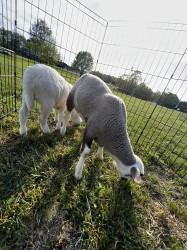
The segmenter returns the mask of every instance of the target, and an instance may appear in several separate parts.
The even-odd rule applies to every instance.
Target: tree
[[[116,77],[110,75],[104,74],[98,71],[92,71],[92,75],[93,74],[97,76],[103,80],[104,82],[114,84],[116,83],[117,79]]]
[[[12,51],[13,47],[13,40],[14,42],[13,36],[13,32],[10,31],[5,29],[6,28],[1,27],[3,28],[0,28],[0,46],[4,47],[8,49],[11,49]]]
[[[175,108],[178,110],[180,110],[182,112],[186,112],[187,114],[187,102],[183,101],[180,101]]]
[[[134,96],[143,100],[149,101],[152,100],[153,92],[151,89],[152,88],[147,87],[145,83],[140,83],[142,84],[139,84],[135,90],[134,95]]]
[[[28,39],[28,46],[29,54],[33,57],[37,57],[42,62],[44,62],[50,64],[56,64],[60,60],[60,56],[55,46],[55,41],[52,35],[52,32],[45,21],[41,19],[37,19],[32,25],[31,23],[30,32],[30,39]]]
[[[52,42],[54,43],[54,40],[52,36],[52,32],[51,29],[50,29],[45,21],[46,20],[38,19],[32,24],[31,23],[30,32],[30,36],[31,40],[39,41]]]
[[[80,51],[76,56],[72,64],[72,68],[80,73],[80,76],[85,73],[91,71],[93,67],[93,58],[91,54],[92,53],[90,53],[86,51]]]
[[[134,92],[139,83],[141,83],[142,79],[141,76],[141,72],[137,70],[133,70],[132,68],[132,73],[131,73],[127,75],[128,74],[123,74],[123,75],[119,77],[118,84],[121,89],[123,89],[126,94],[130,95],[134,95]]]
[[[11,50],[16,50],[16,52],[21,50],[22,47],[25,47],[27,42],[25,37],[21,35],[18,33],[13,32],[8,30],[3,29],[5,28],[0,28],[0,46],[4,47]]]
[[[137,84],[142,82],[141,71],[137,70],[133,70],[133,68],[131,68],[131,73],[127,75],[128,74],[123,74],[121,77],[121,78],[126,79],[129,81],[132,81],[137,83]]]
[[[152,101],[157,102],[159,99],[161,95],[161,92],[159,91],[155,92],[153,92],[153,96]]]
[[[168,108],[174,109],[179,102],[179,99],[177,95],[170,92],[168,93],[164,93],[161,97],[158,103],[159,105],[164,106]]]
[[[29,39],[28,41],[28,45],[27,47],[29,55],[30,58],[34,59],[38,58],[39,61],[50,64],[57,64],[60,58],[60,56],[55,46],[51,46],[51,45],[43,41],[38,41],[40,42],[34,41]]]

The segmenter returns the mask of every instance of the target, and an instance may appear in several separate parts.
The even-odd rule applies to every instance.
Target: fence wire
[[[186,178],[187,162],[187,108],[180,109],[181,104],[186,105],[187,99],[187,24],[179,23],[155,22],[147,23],[128,21],[108,21],[98,15],[76,0],[47,0],[43,1],[37,0],[0,0],[0,7],[0,83],[0,120],[18,109],[20,105],[21,85],[22,75],[27,66],[37,63],[45,63],[57,69],[70,83],[74,83],[78,77],[78,73],[73,70],[72,64],[78,52],[83,51],[90,52],[93,58],[93,73],[101,77],[111,87],[115,94],[123,98],[127,107],[128,117],[128,129],[132,143],[144,152],[153,154],[158,160],[163,162],[182,178]],[[34,33],[33,27],[42,23],[48,27],[50,37],[41,37],[40,33]]]
[[[130,132],[130,137],[134,144],[139,146],[143,152],[152,152],[158,160],[163,160],[165,164],[171,167],[175,172],[181,176],[186,176],[187,164],[187,147],[186,143],[187,139],[187,114],[176,110],[174,106],[171,110],[159,104],[165,94],[174,93],[177,95],[179,104],[183,99],[187,100],[187,48],[186,50],[187,38],[186,31],[187,25],[183,24],[159,23],[151,23],[146,27],[138,27],[138,34],[133,34],[137,28],[135,23],[123,22],[117,22],[117,25],[113,22],[108,25],[108,33],[104,42],[104,46],[102,58],[97,67],[98,71],[102,72],[108,75],[127,76],[135,72],[141,72],[141,82],[153,90],[153,95],[152,100],[149,100],[149,96],[144,93],[144,97],[140,99],[134,97],[135,92],[138,85],[134,87],[129,95],[120,94],[123,97],[127,106],[128,113],[131,119],[129,119],[128,128]],[[117,87],[115,92],[125,92]],[[161,94],[156,98],[159,91]],[[133,26],[129,30],[129,25]]]

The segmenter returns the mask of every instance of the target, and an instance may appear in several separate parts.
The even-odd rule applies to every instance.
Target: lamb
[[[137,183],[141,182],[141,176],[144,175],[144,166],[140,158],[134,154],[127,131],[127,122],[126,109],[122,99],[119,98],[112,94],[111,90],[107,86],[100,78],[90,74],[84,74],[75,84],[70,93],[67,100],[67,110],[65,114],[64,123],[62,127],[62,133],[65,133],[67,124],[72,110],[75,108],[77,112],[86,122],[81,149],[81,153],[78,164],[75,169],[75,178],[79,181],[82,177],[82,173],[85,156],[91,151],[91,145],[93,140],[97,142],[99,146],[97,153],[99,158],[103,160],[103,147],[107,150],[113,159],[121,178],[128,179],[132,179]]]
[[[61,123],[64,112],[66,108],[66,101],[69,93],[73,86],[67,82],[57,71],[50,67],[42,64],[35,64],[37,65],[27,67],[24,73],[23,78],[23,85],[22,106],[19,112],[20,130],[19,128],[20,135],[26,135],[27,133],[26,121],[29,113],[34,107],[34,101],[36,100],[41,106],[41,113],[39,117],[39,120],[41,128],[44,133],[49,133],[50,131],[47,121],[50,113],[54,108],[55,112],[55,120],[57,120],[56,128],[60,130],[61,128]],[[74,109],[71,116],[72,121],[77,124],[81,123],[81,119]]]

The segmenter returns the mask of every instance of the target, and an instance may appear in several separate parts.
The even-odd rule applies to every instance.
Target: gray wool
[[[86,127],[87,135],[94,139],[99,145],[103,147],[112,155],[116,157],[123,163],[128,166],[134,164],[136,161],[129,138],[127,130],[127,122],[126,109],[123,101],[119,98],[112,94],[111,90],[107,86],[101,79],[93,75],[89,74],[85,74],[77,81],[72,90],[73,98],[73,103],[76,110],[85,120],[87,124]]]

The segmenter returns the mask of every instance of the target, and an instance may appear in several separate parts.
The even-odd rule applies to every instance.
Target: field
[[[171,110],[128,96],[122,95],[113,89],[114,93],[123,98],[127,106],[129,136],[135,151],[143,159],[146,173],[140,186],[130,181],[124,181],[120,179],[109,155],[105,151],[103,163],[96,158],[96,144],[93,144],[91,153],[87,156],[83,173],[83,178],[80,182],[76,182],[74,176],[74,170],[79,157],[79,153],[84,124],[77,127],[68,124],[66,136],[62,137],[59,132],[54,130],[55,126],[52,114],[49,121],[52,133],[48,135],[43,135],[38,125],[38,109],[34,110],[30,115],[27,123],[28,127],[28,137],[20,137],[18,133],[19,128],[18,113],[16,112],[1,120],[0,142],[1,140],[0,156],[0,249],[75,249],[86,250],[125,249],[129,250],[140,249],[165,249],[182,250],[187,248],[187,182],[173,173],[180,167],[180,177],[186,173],[186,162],[183,163],[187,153],[185,150],[187,125],[186,116],[176,111]],[[24,68],[28,65],[28,60],[17,57],[18,84],[16,88],[21,89],[21,76]],[[74,75],[62,71],[61,73],[68,79]],[[17,110],[20,106],[20,99],[18,99]],[[7,69],[8,59],[4,68]]]

